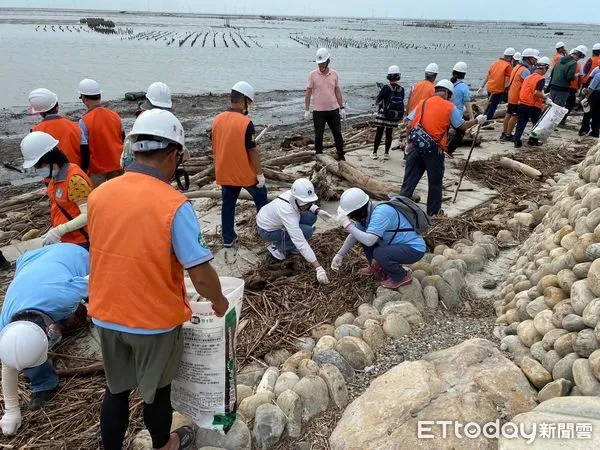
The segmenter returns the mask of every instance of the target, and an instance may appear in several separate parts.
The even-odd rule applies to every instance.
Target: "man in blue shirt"
[[[589,111],[584,114],[581,127],[578,135],[583,136],[587,135],[598,138],[600,135],[600,68],[596,68],[590,75],[590,82],[586,94],[581,103],[586,109],[589,107]]]
[[[467,64],[463,62],[457,62],[454,67],[451,81],[454,86],[454,92],[451,100],[455,105],[457,110],[462,114],[461,118],[466,115],[468,121],[474,118],[469,88],[468,84],[464,81],[467,69]],[[465,132],[455,127],[453,136],[448,145],[448,153],[451,154],[461,145]]]
[[[51,348],[60,341],[63,325],[74,316],[82,300],[88,297],[89,252],[77,244],[59,243],[26,253],[17,260],[15,277],[8,288],[0,315],[0,330],[4,329],[10,324],[15,326],[33,324],[40,327],[47,336],[47,348]],[[30,382],[32,395],[29,410],[39,409],[55,392],[58,385],[58,376],[51,362],[47,360],[42,364],[22,370]],[[24,355],[11,355],[18,349],[21,354],[28,343],[15,342],[11,346],[5,334],[0,331],[0,347],[3,365]],[[13,370],[18,368],[8,367]]]
[[[401,265],[415,263],[422,258],[426,250],[425,242],[405,216],[393,206],[387,203],[373,203],[365,192],[358,188],[350,188],[341,195],[336,222],[346,230],[349,234],[342,247],[333,259],[331,269],[338,271],[341,267],[343,258],[357,242],[362,243],[369,265],[359,272],[361,276],[372,277],[382,282],[382,287],[393,289],[412,283],[412,274]]]

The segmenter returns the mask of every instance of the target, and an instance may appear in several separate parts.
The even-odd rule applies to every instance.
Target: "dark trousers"
[[[558,105],[562,107],[566,106],[569,96],[569,90],[566,88],[557,88],[553,86],[550,86],[550,98],[553,103]]]
[[[590,96],[588,100],[590,107],[590,111],[584,114],[580,130],[580,134],[588,134],[594,137],[599,137],[600,125],[600,91],[594,91]]]
[[[498,106],[504,98],[505,96],[504,92],[500,93],[495,93],[490,95],[489,99],[489,103],[487,108],[486,111],[487,120],[489,120],[493,119],[493,118]]]
[[[427,172],[428,184],[427,215],[433,215],[437,214],[441,211],[442,201],[443,178],[444,172],[444,153],[436,151],[430,154],[421,155],[418,151],[412,150],[407,154],[404,178],[401,191],[401,195],[411,199],[415,189],[424,173]]]
[[[465,135],[465,132],[459,129],[455,129],[454,131],[454,135],[450,142],[449,142],[447,150],[450,155],[452,155],[457,148],[462,144],[463,139]]]
[[[572,111],[576,104],[576,98],[577,90],[575,89],[571,89],[570,87],[569,91],[569,95],[565,106],[566,107],[568,111],[560,123],[565,125],[567,118]]]
[[[238,198],[242,188],[238,186],[222,186],[222,210],[221,214],[222,222],[222,234],[224,244],[230,244],[234,242],[237,237],[235,230],[235,211]],[[268,203],[266,187],[260,188],[254,186],[250,187],[243,187],[253,198],[257,212]]]
[[[385,153],[388,154],[392,144],[392,140],[393,134],[394,129],[389,127],[377,127],[375,136],[373,153],[377,153],[379,147],[385,130]]]
[[[35,393],[52,390],[58,387],[59,381],[59,377],[53,365],[49,359],[44,363],[36,367],[24,369],[23,372],[25,376],[29,379],[31,391]]]
[[[536,124],[540,118],[542,111],[540,108],[520,104],[518,107],[518,119],[514,136],[514,141],[516,142],[521,140],[523,134],[528,122],[531,120],[532,124]]]
[[[344,155],[344,144],[341,129],[341,121],[339,109],[329,111],[313,111],[313,120],[315,131],[315,152],[320,155],[323,151],[323,138],[325,129],[325,125],[328,125],[332,133],[336,149],[338,155]]]
[[[372,247],[368,247],[363,245],[363,249],[370,264],[373,259],[377,261],[386,275],[396,282],[402,280],[406,275],[406,271],[401,264],[412,264],[418,262],[424,255],[423,251],[416,250],[409,245],[401,244],[394,245],[376,245]]]

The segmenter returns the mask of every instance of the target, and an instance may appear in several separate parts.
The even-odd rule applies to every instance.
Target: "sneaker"
[[[500,141],[505,141],[507,140],[506,137],[507,136],[506,133],[503,132],[499,138]]]
[[[237,241],[237,238],[236,238],[230,243],[223,243],[223,247],[226,248],[232,248],[236,245]]]
[[[506,141],[513,142],[514,140],[514,135],[509,133],[505,135],[505,137]]]
[[[36,392],[32,393],[31,400],[28,406],[28,411],[33,411],[38,410],[44,407],[44,404],[48,402],[56,393],[58,389],[54,387],[54,389]]]
[[[388,153],[384,153],[383,158],[383,160],[389,160],[389,155]]]
[[[412,279],[412,274],[407,272],[405,276],[399,281],[395,281],[391,278],[389,277],[382,281],[382,287],[390,289],[395,289],[409,284],[412,283],[413,277]]]
[[[375,272],[372,266],[370,265],[366,267],[359,270],[359,275],[363,277],[371,277],[373,276]]]
[[[359,271],[359,275],[363,277],[373,277],[375,280],[380,281],[385,280],[386,276],[387,277],[381,268],[374,265],[370,265],[360,270]]]
[[[521,140],[518,140],[514,142],[514,148],[522,148],[523,146],[523,144]]]
[[[286,260],[285,259],[285,255],[274,245],[270,245],[266,248],[272,256],[276,259],[280,261]]]
[[[371,159],[376,160],[378,159],[378,157],[377,153],[373,152],[371,155]]]

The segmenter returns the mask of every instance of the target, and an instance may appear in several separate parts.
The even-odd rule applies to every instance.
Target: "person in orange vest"
[[[512,134],[517,122],[519,98],[522,85],[525,80],[531,73],[536,64],[538,55],[536,49],[528,48],[522,52],[519,64],[513,68],[509,82],[509,87],[507,111],[503,125],[503,132],[500,137],[500,141],[513,141],[514,137]]]
[[[584,77],[583,75],[582,83],[583,87],[587,87],[590,82],[592,73],[596,68],[600,67],[600,43],[595,43],[592,48],[592,56],[587,60],[585,65],[583,69]]]
[[[85,79],[79,83],[79,92],[80,98],[88,110],[79,121],[79,126],[81,130],[81,145],[89,145],[90,161],[88,173],[95,187],[110,179],[114,178],[122,174],[120,161],[123,148],[124,130],[121,119],[117,113],[101,105],[101,91],[100,86],[95,80]]]
[[[512,67],[513,57],[516,53],[515,49],[511,47],[504,50],[503,57],[493,62],[488,69],[488,73],[481,87],[478,91],[480,95],[486,86],[489,97],[489,101],[486,113],[488,120],[492,120],[498,106],[505,98],[507,94],[507,89],[512,71]]]
[[[439,69],[437,63],[430,63],[425,70],[425,78],[422,80],[414,84],[410,89],[407,105],[407,115],[412,112],[418,103],[422,100],[432,97],[435,91],[435,82]]]
[[[463,120],[463,113],[452,103],[451,99],[454,92],[454,84],[449,80],[441,80],[436,84],[434,96],[428,99],[421,101],[409,115],[410,124],[407,136],[407,153],[404,177],[400,195],[411,198],[417,185],[425,172],[427,172],[428,183],[427,214],[433,216],[441,213],[445,153],[448,139],[448,130],[450,126],[465,131],[477,124],[482,125],[486,120],[486,115],[479,115],[475,119],[467,121]]]
[[[216,183],[221,186],[222,196],[222,227],[223,247],[228,248],[234,247],[237,237],[235,230],[235,212],[237,200],[243,187],[253,198],[257,212],[268,202],[265,176],[262,170],[260,155],[255,140],[255,131],[253,123],[247,116],[249,107],[254,102],[254,90],[251,85],[246,82],[240,81],[233,86],[231,92],[231,108],[215,117],[212,125],[211,134],[212,148],[214,156],[215,173]]]
[[[551,67],[553,69],[563,56],[566,56],[568,52],[567,51],[566,44],[562,41],[557,43],[555,47],[556,51],[554,55],[552,60]]]
[[[52,227],[43,239],[43,245],[49,245],[61,242],[77,244],[87,249],[89,248],[89,238],[86,226],[87,222],[87,199],[92,189],[91,181],[78,165],[70,163],[59,148],[60,142],[47,133],[39,131],[33,131],[24,138],[21,143],[21,152],[24,158],[23,168],[28,169],[34,167],[37,174],[43,178],[47,184],[47,192],[51,206],[51,215]]]
[[[171,432],[172,410],[170,398],[171,384],[177,373],[183,350],[182,324],[192,317],[184,282],[184,269],[188,273],[197,292],[210,301],[216,315],[221,318],[228,310],[228,301],[222,293],[219,277],[210,264],[213,257],[205,242],[194,210],[184,195],[173,188],[170,183],[186,152],[184,130],[178,119],[169,111],[154,109],[143,113],[137,118],[127,139],[132,141],[135,160],[124,175],[101,185],[89,197],[90,269],[89,294],[89,314],[99,334],[107,383],[100,416],[100,425],[103,448],[107,450],[121,450],[129,421],[129,396],[135,388],[144,401],[144,422],[151,436],[154,449],[168,449],[189,448],[194,442],[194,430],[186,426]]]
[[[561,121],[559,125],[565,125],[568,117],[575,106],[577,102],[577,96],[582,86],[582,80],[584,76],[582,71],[583,66],[581,62],[577,62],[575,74],[575,78],[570,82],[569,89],[569,95],[566,103],[564,108],[567,108],[567,112]]]
[[[548,57],[542,57],[537,60],[535,71],[525,79],[521,88],[519,100],[518,115],[518,119],[514,137],[514,148],[521,148],[523,145],[521,138],[527,124],[530,120],[533,124],[537,123],[540,118],[544,104],[548,102],[548,98],[544,93],[545,81],[545,75],[549,69],[551,61]],[[529,145],[539,145],[537,139],[529,137]]]
[[[29,97],[29,112],[32,114],[40,114],[42,118],[41,122],[33,127],[30,131],[41,131],[49,134],[60,142],[61,149],[70,162],[79,166],[86,173],[89,166],[89,146],[81,144],[81,132],[77,123],[67,119],[59,114],[58,96],[53,92],[44,88],[39,88],[30,92]]]

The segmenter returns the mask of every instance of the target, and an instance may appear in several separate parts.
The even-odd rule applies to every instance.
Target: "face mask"
[[[35,170],[36,174],[44,179],[49,178],[51,174],[51,171],[49,167],[42,167],[40,168],[36,168]]]

